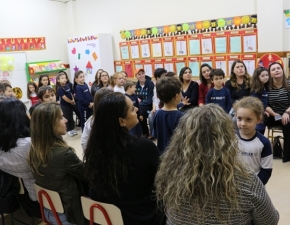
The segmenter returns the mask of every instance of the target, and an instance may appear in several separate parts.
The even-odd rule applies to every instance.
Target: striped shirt
[[[268,91],[268,98],[269,96],[268,106],[271,107],[274,112],[279,114],[282,115],[290,105],[290,90],[287,90],[283,85],[282,87],[277,89],[273,89],[273,88]],[[287,81],[289,86],[290,88],[290,80]]]
[[[230,209],[229,205],[225,201],[225,197],[221,197],[219,203],[220,211],[220,215],[225,216],[227,220],[226,224],[235,225],[250,225],[254,224],[271,225],[277,225],[279,220],[279,213],[274,207],[262,183],[256,175],[253,173],[249,175],[248,179],[235,175],[235,180],[236,184],[240,187],[240,191],[237,197],[240,209],[240,212],[234,211],[230,213]],[[167,220],[165,225],[196,225],[200,224],[207,225],[218,225],[222,224],[216,217],[214,212],[215,208],[215,204],[210,200],[209,200],[206,208],[204,209],[205,213],[205,220],[202,224],[197,218],[198,216],[193,206],[190,205],[188,199],[184,197],[184,202],[180,206],[180,211],[175,211],[171,213],[166,212]]]

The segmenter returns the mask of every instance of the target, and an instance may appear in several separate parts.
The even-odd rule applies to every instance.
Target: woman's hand
[[[282,116],[282,124],[285,125],[289,122],[289,114],[288,113],[284,113]]]

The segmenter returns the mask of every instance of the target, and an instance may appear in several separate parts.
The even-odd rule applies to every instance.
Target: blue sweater
[[[217,90],[214,88],[210,89],[207,94],[205,101],[206,104],[212,103],[217,104],[222,107],[225,111],[225,112],[229,113],[230,110],[232,106],[232,101],[231,96],[229,90],[223,87],[222,89],[218,90]]]
[[[141,86],[138,80],[136,87],[136,94],[139,99],[141,99],[140,106],[148,106],[148,108],[152,108],[152,101],[153,97],[154,83],[152,82],[150,77],[146,76],[146,80],[144,85],[143,88]]]
[[[84,107],[88,107],[91,102],[93,102],[93,97],[92,97],[90,92],[89,89],[88,85],[85,83],[82,85],[78,84],[76,87],[76,96],[78,100],[80,106]]]
[[[59,86],[57,90],[57,94],[60,98],[60,105],[67,106],[71,106],[71,104],[64,100],[62,97],[65,96],[71,100],[73,99],[72,94],[72,89],[71,89],[69,84],[64,85],[66,86]]]
[[[157,140],[157,146],[161,154],[162,153],[164,152],[169,142],[174,131],[178,124],[180,119],[183,115],[184,114],[180,111],[176,110],[172,111],[166,111],[162,109],[161,109],[156,112],[153,123],[153,135]]]

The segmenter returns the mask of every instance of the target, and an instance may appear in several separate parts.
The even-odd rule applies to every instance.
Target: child
[[[29,112],[29,113],[28,117],[30,118],[35,108],[40,104],[44,102],[56,102],[56,97],[55,90],[50,86],[43,86],[38,89],[37,97],[39,98],[39,102],[30,107]]]
[[[50,85],[50,81],[48,75],[41,75],[39,78],[38,88],[41,88],[39,87]]]
[[[256,97],[261,100],[264,107],[264,110],[266,110],[268,103],[268,87],[269,75],[268,70],[264,67],[260,67],[256,69],[255,70],[252,78],[251,85],[251,96]],[[262,134],[264,134],[265,130],[265,126],[266,127],[264,123],[261,123],[256,126],[256,130],[260,132]],[[270,115],[266,112],[264,113],[268,116]]]
[[[114,74],[113,77],[115,85],[114,88],[114,92],[119,92],[123,94],[125,94],[125,91],[123,86],[124,84],[124,74],[123,76],[122,72],[118,72]]]
[[[78,107],[80,114],[81,118],[81,123],[82,131],[83,131],[86,120],[92,115],[93,99],[89,90],[89,88],[87,84],[85,82],[85,77],[83,71],[77,71],[75,74],[75,78],[77,83],[76,88],[76,97],[78,101],[79,102]]]
[[[76,104],[72,105],[73,110],[75,113],[78,119],[80,121],[80,115],[77,105],[77,101],[75,97],[75,88],[74,88],[72,83],[71,83],[67,74],[65,71],[62,71],[58,73],[60,74],[64,74],[67,80],[66,84],[70,86],[69,87],[74,98],[75,103]],[[56,83],[55,89],[57,93],[58,84]],[[57,98],[57,102],[60,103],[60,99],[58,95]],[[79,122],[76,126],[79,127],[81,126]]]
[[[183,112],[178,111],[177,106],[181,101],[182,95],[181,91],[182,85],[180,81],[173,77],[163,77],[158,80],[156,85],[157,95],[162,102],[164,102],[164,106],[156,112],[153,123],[153,135],[157,140],[157,146],[162,154],[164,152],[169,141],[174,131],[178,124],[179,120],[183,115]]]
[[[113,91],[114,91],[115,83],[114,76],[109,76],[108,84],[107,88]]]
[[[264,108],[260,100],[254,97],[246,97],[235,103],[234,108],[236,113],[238,130],[237,135],[239,139],[239,152],[241,156],[244,160],[254,171],[260,179],[265,186],[271,176],[272,170],[273,158],[272,154],[272,150],[270,142],[265,136],[256,131],[256,125],[260,123],[263,117],[264,112]]]
[[[74,129],[73,112],[73,107],[71,106],[75,105],[75,103],[70,86],[67,83],[67,79],[65,74],[63,73],[59,73],[56,78],[57,82],[57,95],[58,95],[60,99],[60,103],[62,111],[64,116],[67,120],[66,126],[67,128],[67,135],[71,137],[77,135],[77,133]]]
[[[39,97],[38,99],[36,92],[37,94],[38,89],[36,84],[34,83],[36,82],[28,82],[27,85],[27,98],[30,99],[31,103],[31,105],[35,105],[39,100]]]
[[[166,76],[169,77],[173,77],[177,79],[178,79],[178,77],[176,73],[174,72],[169,71],[169,72],[166,73]]]
[[[4,84],[0,83],[0,98],[2,99],[6,98],[5,93],[4,95],[5,89]]]
[[[224,109],[226,113],[230,113],[229,112],[232,106],[232,101],[231,96],[229,90],[223,87],[223,83],[225,75],[224,71],[221,69],[212,69],[210,73],[210,78],[214,85],[214,88],[210,89],[208,92],[206,96],[205,103],[207,104],[212,103],[217,104]]]
[[[14,97],[13,93],[14,93],[12,89],[12,86],[11,85],[7,83],[3,83],[5,89],[4,94],[6,97]]]
[[[83,150],[84,153],[87,146],[87,144],[91,131],[94,118],[94,113],[85,123],[84,129],[82,133],[81,141],[81,145]],[[95,93],[94,100],[93,112],[95,112],[99,102],[100,102],[101,98],[108,94],[113,93],[113,91],[105,87],[102,87]]]
[[[139,122],[138,124],[129,131],[130,133],[131,134],[138,137],[141,137],[143,132],[142,133],[142,128],[140,122],[141,121],[143,120],[143,116],[141,116],[141,112],[139,108],[139,103],[138,98],[135,92],[136,92],[136,83],[130,80],[126,80],[128,81],[124,84],[124,88],[126,92],[125,95],[131,99],[133,103],[133,105],[137,108],[138,108],[137,114]]]

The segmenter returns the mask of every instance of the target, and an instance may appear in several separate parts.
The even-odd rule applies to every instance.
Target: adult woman
[[[206,63],[203,63],[200,68],[200,72],[199,77],[201,82],[199,86],[199,93],[198,104],[199,106],[203,106],[205,104],[205,100],[208,90],[214,87],[214,85],[211,81],[210,74],[211,69],[212,71],[212,67]]]
[[[145,75],[145,73],[144,69],[137,69],[135,73],[135,75],[138,81],[137,80],[136,89],[136,94],[139,100],[139,105],[141,113],[142,117],[143,115],[143,120],[139,123],[141,123],[143,133],[143,137],[149,137],[149,132],[147,124],[148,114],[149,113],[151,112],[152,108],[153,99],[154,83],[152,82],[150,77]]]
[[[80,195],[85,193],[83,192],[81,180],[86,181],[84,177],[84,170],[83,163],[79,159],[72,148],[68,146],[61,136],[66,134],[66,121],[60,108],[57,103],[44,103],[35,108],[31,120],[31,143],[32,143],[29,154],[29,164],[37,184],[47,189],[58,192],[61,198],[64,209],[64,214],[59,214],[61,222],[66,225],[75,224],[85,224],[86,222],[83,216],[80,199]],[[50,223],[54,224],[56,220],[50,210],[45,209],[45,217]]]
[[[0,103],[0,170],[3,171],[14,176],[22,179],[25,187],[27,190],[30,198],[33,202],[32,204],[38,206],[37,198],[35,193],[34,186],[35,180],[28,165],[27,160],[31,144],[30,133],[30,121],[26,113],[26,108],[24,104],[20,101],[15,98],[4,98]],[[40,216],[40,212],[38,212],[39,218]]]
[[[227,80],[225,84],[225,88],[228,88],[231,94],[231,97],[233,101],[233,103],[237,100],[250,95],[250,76],[247,71],[247,69],[243,61],[239,60],[235,60],[237,61],[234,61],[231,67],[231,69],[230,80]]]
[[[90,197],[95,200],[108,203],[113,204],[120,208],[123,218],[124,224],[153,225],[160,224],[163,218],[162,214],[156,215],[157,207],[152,195],[154,178],[156,173],[159,162],[159,153],[157,148],[154,143],[147,139],[137,139],[129,134],[129,130],[135,126],[138,122],[136,111],[131,100],[123,94],[115,92],[104,96],[100,101],[98,106],[94,112],[94,119],[90,135],[84,155],[85,165],[85,172],[91,186]]]
[[[172,138],[167,150],[163,156],[161,164],[155,180],[156,184],[157,198],[164,204],[168,225],[179,224],[187,225],[192,224],[237,224],[241,225],[250,224],[262,224],[273,225],[278,223],[279,215],[273,206],[270,199],[265,190],[263,185],[259,179],[238,157],[238,145],[233,126],[230,119],[221,107],[214,104],[208,104],[190,111],[185,114],[181,119],[178,127]]]
[[[99,84],[101,74],[103,71],[103,69],[99,69],[96,73],[95,75],[95,79],[92,85],[91,90],[91,95],[94,96],[96,91]]]
[[[189,67],[186,67],[182,68],[179,74],[179,80],[181,81],[182,85],[182,94],[183,98],[188,99],[190,104],[188,105],[184,105],[181,110],[184,111],[194,107],[198,106],[198,100],[199,92],[198,94],[199,89],[198,84],[197,82],[191,80],[192,76],[192,71]]]
[[[283,69],[281,63],[275,62],[270,65],[268,70],[270,75],[268,96],[269,98],[268,102],[268,106],[266,110],[270,115],[270,117],[264,117],[265,125],[268,126],[278,125],[282,126],[284,141],[284,147],[283,162],[287,162],[290,161],[290,125],[289,121],[290,105],[290,97],[289,93],[290,89],[290,81],[286,77]]]

